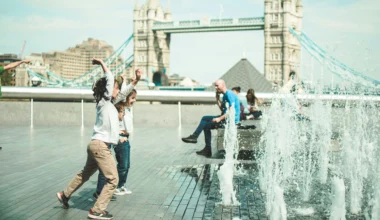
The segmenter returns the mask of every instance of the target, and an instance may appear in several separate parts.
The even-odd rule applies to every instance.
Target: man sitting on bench
[[[216,100],[219,107],[223,114],[219,116],[203,116],[197,128],[192,135],[188,136],[189,137],[182,138],[182,141],[189,143],[197,143],[197,139],[202,131],[204,131],[205,141],[205,146],[202,150],[195,152],[199,155],[202,155],[206,157],[211,157],[212,154],[211,149],[211,129],[215,129],[220,125],[225,122],[227,109],[225,104],[228,103],[228,106],[233,107],[235,111],[235,124],[239,123],[240,119],[240,103],[239,99],[235,93],[230,90],[228,90],[225,84],[224,80],[219,79],[215,82],[216,96]],[[220,100],[220,93],[224,94],[223,95],[222,102]]]

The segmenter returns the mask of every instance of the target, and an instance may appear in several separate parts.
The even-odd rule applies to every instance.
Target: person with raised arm
[[[132,82],[128,85],[126,85],[126,81],[127,77],[124,75],[121,77],[123,82],[121,88],[118,98],[114,101],[115,105],[118,110],[119,118],[119,134],[120,138],[118,144],[113,146],[115,152],[117,163],[117,169],[119,177],[119,182],[114,194],[119,195],[131,194],[132,192],[124,186],[126,182],[128,174],[128,170],[130,165],[130,155],[129,132],[132,130],[126,126],[127,120],[129,121],[132,116],[128,107],[131,107],[136,100],[136,96],[137,92],[134,88],[137,84],[141,77],[141,72],[138,68],[135,72],[135,77]],[[106,177],[104,175],[100,169],[98,177],[98,181],[96,191],[92,196],[97,200],[107,181]],[[112,202],[116,200],[116,197],[113,195],[111,198]],[[123,110],[123,115],[121,112],[121,107]]]
[[[15,68],[24,63],[29,64],[30,62],[30,60],[22,60],[20,61],[14,62],[6,65],[4,66],[0,66],[0,77],[5,71]],[[0,82],[0,98],[2,97],[1,88],[1,79]],[[0,149],[1,151],[1,147]]]
[[[115,80],[114,76],[102,60],[94,58],[91,62],[95,65],[100,65],[105,73],[105,76],[96,81],[93,86],[93,93],[96,103],[96,121],[93,130],[92,138],[87,147],[87,159],[84,168],[76,174],[64,190],[56,194],[57,198],[64,208],[69,208],[69,200],[72,194],[77,190],[99,169],[103,173],[107,180],[107,181],[95,204],[89,211],[88,216],[91,219],[112,219],[113,217],[106,209],[118,183],[118,175],[114,158],[113,158],[111,150],[111,144],[117,144],[119,140],[119,126],[118,113],[112,101],[116,99],[120,90],[118,82]]]

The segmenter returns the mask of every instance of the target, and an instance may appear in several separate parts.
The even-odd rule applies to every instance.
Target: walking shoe
[[[212,155],[211,149],[210,148],[206,148],[206,147],[201,150],[199,151],[196,151],[196,154],[204,156],[208,158],[210,158]]]
[[[125,194],[132,194],[132,191],[128,189],[124,186],[122,186],[121,189]]]
[[[182,141],[186,143],[197,143],[197,137],[193,136],[195,135],[190,135],[190,136],[182,138]]]
[[[64,195],[63,190],[62,192],[58,192],[56,195],[59,201],[63,206],[66,210],[67,209],[69,208],[68,200],[70,200]]]
[[[117,188],[114,193],[114,195],[119,195],[117,196],[125,195],[125,193],[121,188]]]
[[[88,214],[88,218],[93,219],[99,219],[108,220],[113,219],[113,215],[106,211],[104,211],[101,213],[96,212],[91,208]]]
[[[98,199],[99,195],[96,191],[93,195],[93,196],[95,199],[96,201]],[[116,201],[117,200],[116,196],[112,195],[110,202],[111,201]]]

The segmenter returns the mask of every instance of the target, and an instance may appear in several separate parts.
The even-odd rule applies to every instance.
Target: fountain
[[[323,99],[321,95],[313,95],[314,99],[307,103],[307,107],[299,108],[302,104],[296,94],[289,93],[278,93],[272,100],[271,106],[262,120],[263,133],[257,158],[258,158],[260,188],[266,196],[266,214],[271,219],[285,219],[290,216],[302,215],[303,210],[313,210],[307,213],[316,217],[344,220],[347,216],[359,217],[366,215],[368,219],[379,219],[380,209],[379,200],[380,176],[380,146],[380,113],[379,108],[370,96],[362,96],[357,100],[343,102],[339,107],[333,107],[332,101]]]
[[[236,192],[233,185],[233,178],[235,170],[236,157],[238,152],[237,128],[235,122],[235,112],[234,108],[229,108],[231,109],[227,111],[227,115],[225,127],[224,140],[223,144],[226,152],[225,157],[225,161],[221,167],[217,174],[219,179],[220,187],[220,191],[222,195],[222,200],[221,205],[226,206],[236,206],[240,205],[236,198]],[[226,108],[229,109],[227,104]]]
[[[341,179],[337,177],[333,177],[332,180],[332,192],[331,197],[332,203],[330,211],[330,220],[345,220],[346,209],[345,206],[345,187],[343,179]]]

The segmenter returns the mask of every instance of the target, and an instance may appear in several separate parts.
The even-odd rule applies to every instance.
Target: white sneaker
[[[132,194],[132,191],[127,189],[125,186],[123,186],[120,188],[123,193],[124,191],[124,194]]]
[[[249,120],[254,118],[253,115],[250,115],[246,116],[246,119]]]
[[[119,195],[119,196],[127,194],[121,189],[123,188],[117,188],[114,193],[115,195]]]

